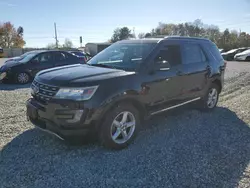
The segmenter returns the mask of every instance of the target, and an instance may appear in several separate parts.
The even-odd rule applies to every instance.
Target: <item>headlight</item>
[[[59,90],[54,97],[54,98],[61,99],[69,99],[79,101],[84,100],[88,100],[93,96],[96,91],[98,87],[99,86],[90,86],[92,87],[76,88],[63,88],[59,89]]]
[[[1,72],[5,71],[6,67],[5,69],[5,66],[1,66],[3,67],[0,67],[0,71],[3,71]]]

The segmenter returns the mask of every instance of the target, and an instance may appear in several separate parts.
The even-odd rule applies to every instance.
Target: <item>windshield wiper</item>
[[[104,64],[89,64],[87,65],[101,67],[108,68],[117,69],[113,66],[112,66]]]

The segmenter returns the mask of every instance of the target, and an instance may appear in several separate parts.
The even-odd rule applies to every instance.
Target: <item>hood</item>
[[[63,66],[45,70],[38,73],[35,79],[39,82],[39,81],[46,84],[51,85],[59,86],[74,87],[79,87],[86,86],[89,84],[93,84],[94,82],[98,83],[104,80],[117,77],[133,74],[136,74],[133,72],[128,72],[121,70],[92,66],[88,65],[76,64],[77,65]]]
[[[22,58],[19,56],[16,57],[14,57],[9,59],[5,61],[5,63],[11,61],[16,61]]]
[[[16,66],[23,64],[24,63],[18,62],[20,61],[11,60],[6,62],[5,63],[2,67],[4,67],[6,69]]]

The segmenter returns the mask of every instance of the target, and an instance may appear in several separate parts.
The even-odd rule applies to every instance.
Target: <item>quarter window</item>
[[[66,59],[66,55],[64,53],[60,52],[56,52],[55,55],[55,61],[64,61]]]
[[[184,64],[189,64],[194,63],[205,62],[206,60],[206,58],[202,50],[199,45],[195,44],[187,44],[183,46],[184,60],[185,58]]]

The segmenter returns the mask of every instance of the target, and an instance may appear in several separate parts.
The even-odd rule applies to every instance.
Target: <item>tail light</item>
[[[85,57],[81,57],[80,56],[79,61],[81,64],[85,64],[87,61]]]

